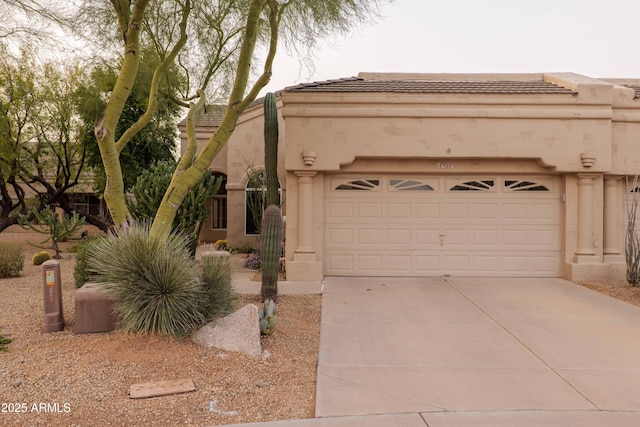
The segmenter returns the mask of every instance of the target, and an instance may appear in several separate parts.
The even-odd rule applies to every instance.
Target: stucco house
[[[571,73],[527,74],[446,74],[362,73],[357,77],[303,84],[286,88],[278,95],[280,142],[279,176],[286,219],[286,266],[288,280],[321,279],[324,275],[561,277],[571,279],[621,279],[625,277],[624,237],[627,221],[626,202],[632,191],[625,178],[640,171],[640,80],[596,79]],[[264,169],[262,104],[257,103],[244,113],[229,143],[211,165],[212,171],[226,175],[226,192],[212,202],[213,218],[201,238],[209,241],[226,236],[233,247],[252,240],[245,199],[250,174]],[[207,113],[199,122],[197,137],[203,144],[216,126]]]

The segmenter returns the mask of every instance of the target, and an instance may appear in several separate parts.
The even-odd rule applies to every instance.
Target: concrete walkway
[[[640,426],[640,309],[560,279],[394,278],[326,278],[324,285],[316,407],[316,419],[254,424],[266,427],[301,426],[305,427],[380,426],[561,426]]]

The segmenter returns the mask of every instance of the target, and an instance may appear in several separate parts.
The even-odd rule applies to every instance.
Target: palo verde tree
[[[52,24],[60,28],[66,28],[69,24],[68,15],[66,12],[63,2],[57,2],[34,0],[0,0],[0,40],[17,45],[24,43],[24,41],[36,41],[40,43],[44,42],[52,36]]]
[[[160,162],[173,162],[175,158],[177,131],[176,124],[181,108],[166,95],[172,89],[161,84],[157,112],[147,126],[140,130],[122,150],[119,157],[122,170],[125,191],[130,191],[137,180],[150,165]],[[107,99],[117,79],[117,69],[104,62],[93,69],[87,82],[78,91],[78,100],[85,129],[83,136],[83,143],[87,151],[87,164],[94,172],[94,186],[96,193],[103,194],[105,187],[105,177],[103,164],[93,131],[95,119],[105,108]],[[120,136],[144,114],[147,104],[149,86],[158,57],[153,49],[147,48],[143,50],[139,72],[131,94],[126,102],[119,122],[116,128],[116,137]],[[174,66],[170,73],[173,77],[180,75],[180,70]]]
[[[321,36],[348,32],[356,24],[368,20],[382,0],[357,1],[345,0],[217,0],[210,2],[193,2],[189,0],[111,0],[111,13],[115,14],[122,51],[122,64],[115,84],[104,110],[97,120],[94,130],[104,166],[106,181],[104,196],[115,225],[125,225],[132,219],[125,202],[125,189],[120,155],[123,149],[141,129],[147,126],[158,110],[160,86],[171,64],[176,62],[186,69],[191,69],[197,61],[190,61],[185,52],[204,51],[205,67],[186,85],[182,103],[190,101],[187,119],[188,146],[177,166],[150,230],[151,235],[163,235],[169,233],[178,208],[185,196],[207,171],[211,162],[230,138],[240,115],[269,81],[278,43],[282,39],[288,47],[295,49],[313,45]],[[145,113],[118,138],[116,130],[128,98],[131,94],[140,66],[143,40],[149,40],[161,55],[149,87],[149,96]],[[196,148],[194,119],[206,104],[205,95],[209,87],[225,69],[231,71],[227,108],[220,125],[198,154]],[[162,16],[157,27],[153,26],[155,16]],[[253,84],[249,84],[252,75],[257,75]],[[185,49],[190,41],[195,49]]]

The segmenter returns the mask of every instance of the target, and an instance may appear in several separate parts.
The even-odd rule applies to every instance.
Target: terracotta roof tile
[[[286,88],[285,91],[296,92],[379,92],[449,94],[560,94],[576,95],[575,91],[549,82],[541,81],[513,81],[509,80],[499,81],[435,81],[413,80],[366,80],[356,77],[309,83],[304,83]]]
[[[226,105],[207,105],[204,109],[198,116],[196,120],[196,126],[212,127],[216,127],[220,125],[224,116],[226,108]],[[180,121],[179,125],[186,125],[186,118]]]
[[[226,108],[226,105],[208,105],[200,114],[196,122],[200,126],[212,127],[216,127],[220,125],[224,116]]]

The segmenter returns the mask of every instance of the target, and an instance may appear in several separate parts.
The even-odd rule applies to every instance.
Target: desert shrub
[[[250,269],[259,270],[261,267],[262,263],[262,259],[260,254],[258,253],[252,253],[254,254],[250,254],[246,261],[244,265],[244,267]]]
[[[235,310],[238,299],[238,294],[234,291],[232,283],[233,277],[232,262],[230,257],[218,256],[203,256],[200,262],[200,272],[204,295],[202,301],[202,310],[208,320],[224,316],[231,313]]]
[[[32,258],[32,264],[35,265],[40,265],[44,263],[46,261],[51,260],[51,255],[46,251],[41,251],[36,253],[35,253]]]
[[[197,267],[188,250],[188,239],[184,235],[174,234],[161,237],[149,235],[149,225],[135,225],[121,230],[116,234],[100,240],[89,248],[87,254],[88,272],[95,276],[91,279],[99,284],[114,300],[113,308],[118,318],[118,328],[131,332],[158,333],[165,335],[184,336],[191,332],[204,321],[205,315],[202,310],[203,291]]]
[[[89,270],[88,272],[87,255],[88,249],[98,241],[98,239],[91,238],[93,239],[83,240],[77,245],[75,262],[74,271],[73,275],[76,288],[82,287],[85,283],[89,281],[90,277]]]
[[[24,256],[20,244],[9,242],[0,242],[0,278],[15,277],[19,277],[24,267]]]
[[[256,249],[252,246],[248,244],[244,244],[242,245],[228,248],[229,252],[236,253],[251,254],[256,252]]]

